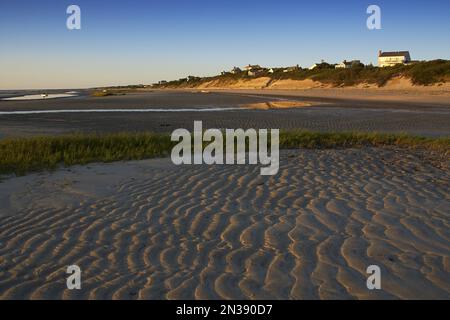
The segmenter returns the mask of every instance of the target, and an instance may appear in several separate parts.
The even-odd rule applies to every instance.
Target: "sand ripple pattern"
[[[174,166],[166,159],[79,167],[7,180],[0,184],[12,191],[6,203],[11,210],[0,209],[0,298],[5,299],[342,299],[450,299],[450,204],[448,162],[446,169],[434,166],[417,155],[400,150],[371,148],[358,150],[303,150],[282,152],[280,173],[273,177],[261,177],[257,166]],[[66,266],[76,264],[82,268],[82,291],[70,291],[65,288]],[[380,265],[382,272],[382,291],[369,291],[366,287],[366,267],[372,264]]]

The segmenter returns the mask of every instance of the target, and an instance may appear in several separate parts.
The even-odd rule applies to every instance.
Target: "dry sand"
[[[450,82],[440,83],[427,86],[413,84],[410,78],[400,77],[395,77],[389,80],[386,84],[381,87],[375,84],[364,83],[352,86],[348,86],[334,87],[333,85],[324,83],[310,79],[299,80],[287,79],[276,80],[269,77],[252,78],[235,80],[225,80],[221,79],[209,81],[198,86],[199,89],[241,89],[245,90],[252,89],[279,90],[291,90],[306,91],[314,89],[340,89],[342,93],[354,91],[383,92],[399,93],[401,94],[406,92],[420,94],[425,94],[429,93],[434,95],[439,94],[450,94]]]
[[[390,149],[366,149],[281,151],[280,173],[272,177],[260,177],[258,166],[173,166],[169,159],[159,159],[78,167],[5,180],[0,185],[0,299],[41,299],[232,299],[346,299],[353,298],[450,299],[450,204],[448,160],[428,161],[421,153]],[[66,266],[76,264],[82,268],[82,291],[65,290]],[[382,290],[369,291],[366,287],[366,268],[374,263],[382,269]]]
[[[312,106],[312,103],[296,101],[291,101],[288,100],[284,101],[272,101],[256,103],[246,104],[242,104],[241,107],[248,109],[268,110],[275,109],[285,109],[294,108],[307,107]],[[318,103],[315,104],[318,105]]]
[[[382,87],[378,87],[378,85],[365,83],[352,86],[342,86],[341,89],[353,90],[370,89],[373,91],[400,91],[398,92],[407,91],[414,91],[422,93],[433,92],[450,93],[450,82],[436,84],[428,86],[414,85],[411,80],[411,79],[403,77],[395,77],[390,80]],[[299,80],[285,79],[287,80],[278,80],[269,82],[266,88],[269,89],[302,90],[322,88],[327,89],[333,89],[333,86],[309,79]]]
[[[267,77],[260,77],[256,78],[244,79],[237,80],[233,80],[226,82],[222,80],[214,80],[201,84],[197,89],[261,89],[267,87],[271,80],[271,78]]]
[[[298,90],[303,90],[315,88],[323,88],[330,87],[320,82],[309,79],[301,80],[296,80],[287,79],[283,80],[280,80],[271,82],[267,89],[277,89]]]
[[[309,79],[301,80],[283,79],[285,80],[272,80],[267,77],[263,77],[246,80],[232,81],[228,83],[218,82],[217,80],[209,82],[200,87],[212,90],[242,92],[250,92],[264,94],[279,94],[295,96],[352,99],[374,100],[381,101],[395,101],[429,103],[439,103],[448,105],[450,101],[450,82],[440,83],[434,85],[426,86],[414,85],[410,78],[396,77],[388,81],[384,86],[380,87],[374,84],[362,84],[351,86],[333,87],[333,86]]]

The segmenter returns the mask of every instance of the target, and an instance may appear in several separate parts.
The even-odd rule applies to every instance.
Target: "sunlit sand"
[[[0,100],[8,101],[37,100],[43,100],[60,98],[64,98],[77,96],[77,92],[67,92],[69,93],[57,94],[39,94],[20,96],[16,97],[4,98]]]

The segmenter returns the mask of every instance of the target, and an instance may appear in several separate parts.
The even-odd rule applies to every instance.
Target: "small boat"
[[[41,96],[43,99],[47,98],[48,96],[48,94],[46,93],[42,93]]]

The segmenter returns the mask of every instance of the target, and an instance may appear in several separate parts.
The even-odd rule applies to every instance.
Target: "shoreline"
[[[365,88],[350,87],[342,88],[314,88],[302,89],[242,88],[214,88],[208,89],[208,93],[226,93],[271,96],[269,95],[284,96],[285,98],[294,97],[321,99],[344,100],[374,101],[385,102],[399,102],[426,103],[439,105],[450,106],[450,83],[448,90],[440,90],[423,86],[419,86],[408,89]],[[181,88],[177,89],[171,88],[165,89],[153,89],[153,91],[171,93],[182,92],[201,93],[200,88]]]
[[[146,92],[104,97],[92,97],[88,95],[72,98],[49,100],[23,101],[0,101],[0,112],[7,113],[0,116],[0,137],[56,136],[79,133],[83,134],[129,132],[146,132],[169,133],[178,128],[191,128],[194,121],[203,121],[206,128],[244,128],[275,128],[283,130],[301,129],[310,131],[329,132],[343,132],[354,131],[388,133],[402,133],[433,137],[450,135],[450,97],[426,95],[391,95],[387,97],[365,93],[338,95],[331,91],[324,92],[315,90],[304,91],[225,90],[204,92],[184,90],[154,90]],[[200,108],[214,109],[227,107],[224,111],[206,112],[184,112],[182,116],[177,116],[176,110]],[[60,110],[85,110],[122,110],[123,112],[108,112],[50,113]],[[292,108],[271,108],[274,102],[278,105],[291,106],[297,104],[304,107]],[[241,107],[247,105],[259,106],[261,109],[246,110]],[[145,109],[149,112],[132,113],[133,109]],[[48,114],[31,114],[43,110],[49,110]],[[9,111],[18,114],[7,114]]]

